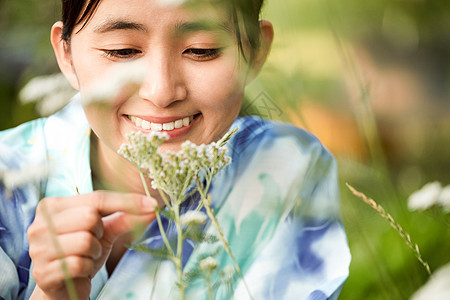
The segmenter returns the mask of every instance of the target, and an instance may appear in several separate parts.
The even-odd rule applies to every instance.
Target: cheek
[[[208,143],[221,137],[229,128],[237,117],[240,110],[243,95],[244,85],[238,69],[235,64],[217,64],[216,66],[211,65],[210,69],[205,69],[197,73],[198,75],[190,81],[191,85],[189,91],[191,95],[190,99],[192,104],[202,113],[203,120],[201,128],[202,132],[198,134],[202,137],[197,143]]]
[[[97,104],[90,104],[84,107],[85,114],[92,129],[95,134],[100,140],[111,148],[114,149],[118,148],[122,142],[118,135],[113,133],[119,132],[119,127],[118,123],[115,118],[116,114],[111,106],[106,104]]]
[[[80,87],[81,94],[83,91],[88,89],[103,82],[103,76],[99,76],[99,74],[108,74],[108,69],[110,66],[102,55],[97,51],[80,46],[85,41],[82,39],[72,46],[72,60],[73,66],[77,76]],[[86,44],[89,42],[85,42]]]
[[[225,113],[228,109],[228,113],[233,113],[229,110],[239,110],[242,98],[244,87],[244,74],[239,68],[237,62],[223,59],[223,60],[216,63],[212,63],[208,66],[199,71],[200,70],[189,72],[197,75],[190,80],[190,86],[189,91],[195,100],[200,105],[203,110],[212,110],[215,114]]]

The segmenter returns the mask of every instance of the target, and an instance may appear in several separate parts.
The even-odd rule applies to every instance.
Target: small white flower
[[[206,222],[207,218],[207,217],[203,212],[190,210],[180,216],[180,221],[182,226],[185,227],[191,225],[202,225]]]
[[[427,283],[423,286],[412,296],[411,300],[427,300],[431,299],[436,300],[445,300],[450,299],[450,264],[446,264],[446,265],[442,267],[433,273]]]
[[[450,212],[450,185],[448,185],[442,189],[438,198],[438,202],[443,208],[446,212]]]
[[[233,266],[229,265],[222,270],[221,274],[223,279],[226,283],[230,283],[232,282],[235,275],[235,270]]]
[[[226,149],[220,146],[216,143],[209,145],[202,145],[198,146],[188,141],[184,142],[181,149],[177,153],[168,151],[163,154],[159,153],[158,149],[168,137],[167,133],[163,132],[151,132],[149,135],[141,132],[134,132],[125,136],[130,144],[123,144],[117,152],[123,156],[148,175],[153,180],[152,187],[159,189],[168,194],[173,203],[178,203],[177,200],[184,201],[187,198],[183,197],[192,184],[197,183],[199,174],[207,174],[211,178],[218,172],[224,168],[230,160],[226,153]]]
[[[69,83],[62,73],[52,75],[40,76],[34,78],[27,83],[20,92],[19,97],[22,103],[26,104],[36,102],[37,106],[36,107],[40,115],[49,115],[60,109],[67,104],[76,92]]]
[[[73,96],[75,95],[76,91],[72,89],[57,91],[44,97],[42,100],[38,102],[36,108],[38,112],[41,116],[47,116],[52,114],[59,110],[69,103]]]
[[[73,90],[67,80],[62,73],[58,73],[51,75],[39,76],[32,79],[26,84],[20,92],[19,97],[23,103],[28,103],[35,102],[41,99],[58,90],[69,88]]]
[[[208,257],[204,259],[199,262],[199,269],[202,271],[211,271],[217,268],[218,264],[218,263],[214,258],[209,256],[210,257]]]
[[[410,195],[408,202],[408,208],[411,210],[424,210],[438,203],[439,196],[441,192],[442,188],[440,182],[433,182],[427,184],[419,190]]]
[[[158,188],[158,186],[154,180],[153,181],[152,179],[151,184],[152,189],[157,190]]]

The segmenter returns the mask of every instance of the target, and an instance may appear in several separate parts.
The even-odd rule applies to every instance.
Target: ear
[[[256,51],[252,63],[250,67],[250,72],[247,78],[247,84],[253,80],[259,72],[265,62],[270,51],[274,36],[273,24],[266,20],[260,20],[260,30],[261,34],[260,38],[261,38],[259,47]]]
[[[76,73],[72,63],[71,54],[70,44],[62,39],[63,25],[62,21],[58,21],[52,26],[51,33],[51,41],[56,58],[60,69],[74,89],[79,90],[79,85]]]

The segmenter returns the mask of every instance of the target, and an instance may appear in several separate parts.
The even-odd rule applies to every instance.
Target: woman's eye
[[[107,57],[120,58],[131,58],[141,53],[141,51],[134,49],[111,49],[113,50],[108,49],[104,49],[103,51]]]
[[[197,60],[211,60],[220,56],[221,52],[222,51],[218,48],[208,49],[192,48],[184,51],[183,54],[186,54],[192,57]]]

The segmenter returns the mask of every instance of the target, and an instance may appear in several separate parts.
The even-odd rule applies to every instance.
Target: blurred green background
[[[258,113],[264,117],[290,122],[307,129],[319,137],[338,160],[341,184],[342,212],[353,257],[349,278],[339,299],[407,299],[428,280],[428,274],[399,236],[376,212],[349,192],[344,183],[349,183],[383,206],[402,226],[419,246],[423,257],[434,270],[450,261],[450,216],[437,209],[420,212],[409,212],[407,206],[408,196],[428,182],[439,181],[445,186],[450,183],[450,0],[269,0],[266,4],[263,17],[272,21],[275,27],[275,41],[269,60],[258,78],[248,88],[242,114]],[[22,105],[18,100],[18,92],[33,77],[58,72],[49,41],[50,26],[59,19],[60,3],[56,0],[0,0],[0,131],[38,117],[33,104]]]

